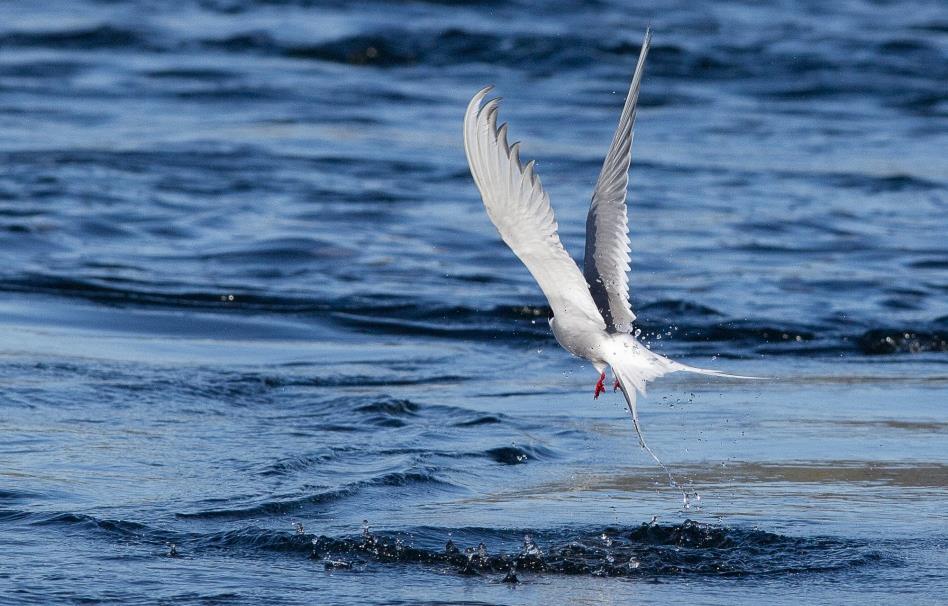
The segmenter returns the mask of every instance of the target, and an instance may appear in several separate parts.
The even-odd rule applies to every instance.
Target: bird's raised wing
[[[626,195],[637,100],[652,33],[647,30],[632,81],[613,140],[598,178],[587,217],[584,265],[584,275],[596,304],[611,332],[629,332],[635,317],[629,302],[628,277],[630,257]]]
[[[557,225],[548,197],[534,171],[534,161],[522,167],[519,158],[519,143],[509,146],[506,139],[507,129],[506,123],[498,128],[496,123],[499,100],[494,99],[481,106],[482,101],[492,87],[488,86],[477,93],[470,102],[464,118],[464,136],[465,150],[473,178],[480,192],[489,217],[506,243],[532,274],[549,302],[554,314],[579,313],[586,316],[604,329],[605,325],[579,268],[564,248],[557,233]]]

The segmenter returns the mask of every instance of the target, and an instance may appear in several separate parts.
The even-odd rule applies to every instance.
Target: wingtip
[[[479,105],[488,94],[494,89],[494,85],[488,84],[482,88],[473,96],[471,104],[474,105],[474,104]]]
[[[496,121],[499,110],[499,105],[501,100],[499,97],[492,99],[482,106],[478,112],[478,119],[483,115],[490,125],[493,131],[497,131]]]
[[[522,170],[522,166],[519,155],[520,141],[516,141],[511,145],[509,147],[509,156],[518,168]]]
[[[468,105],[468,114],[472,110],[480,107],[483,100],[486,96],[494,87],[494,85],[490,84],[485,86],[476,93],[471,99]]]

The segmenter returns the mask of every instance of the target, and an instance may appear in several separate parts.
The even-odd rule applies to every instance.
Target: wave
[[[902,173],[883,175],[878,175],[858,173],[829,173],[817,176],[813,179],[841,188],[859,190],[869,194],[904,192],[924,192],[945,189],[946,183]]]
[[[429,488],[437,486],[446,489],[455,488],[453,484],[435,476],[435,469],[428,469],[387,473],[361,481],[346,484],[340,487],[298,496],[290,496],[279,498],[271,498],[266,501],[245,506],[238,506],[177,513],[176,517],[180,519],[219,520],[237,520],[291,514],[302,516],[311,515],[329,505],[353,496],[366,489],[384,487],[424,486]]]
[[[297,60],[312,60],[351,65],[391,68],[425,65],[434,67],[478,63],[499,63],[530,66],[534,70],[566,70],[615,63],[616,57],[633,58],[638,53],[640,32],[619,31],[613,36],[595,36],[559,31],[540,32],[481,30],[468,27],[375,28],[311,44],[286,39],[274,30],[256,28],[240,30],[218,37],[196,37],[184,28],[152,26],[148,29],[106,22],[94,25],[58,30],[45,29],[3,32],[0,36],[0,46],[12,48],[44,48],[60,50],[101,50],[124,49],[162,53],[190,53],[207,50],[228,53],[255,53]],[[769,83],[757,93],[774,98],[815,97],[866,92],[889,95],[911,104],[926,83],[906,76],[925,76],[937,82],[930,70],[944,63],[939,48],[924,39],[888,38],[871,45],[852,39],[800,39],[797,47],[762,41],[740,43],[729,39],[713,39],[699,46],[676,40],[674,30],[655,44],[651,57],[653,72],[664,76],[697,80],[756,80]],[[865,75],[899,78],[908,90],[886,90],[894,88]],[[838,74],[859,73],[861,78],[825,77],[827,68]],[[778,74],[797,76],[788,86]]]
[[[103,24],[97,26],[82,28],[55,30],[17,31],[0,34],[0,46],[9,47],[37,47],[68,50],[87,50],[129,48],[141,50],[146,49],[156,49],[144,34],[137,31],[108,24]]]
[[[614,63],[617,57],[634,57],[639,51],[639,33],[609,37],[592,37],[560,32],[542,33],[509,32],[501,33],[451,27],[443,29],[386,28],[344,36],[315,44],[298,44],[283,40],[268,31],[253,30],[217,39],[202,39],[201,46],[233,52],[252,52],[278,55],[289,58],[388,68],[422,65],[439,66],[479,63],[499,63],[530,66],[535,70],[580,68]],[[823,40],[808,47],[806,55],[763,42],[739,44],[722,40],[696,48],[676,43],[656,43],[650,56],[653,72],[669,77],[704,80],[767,79],[775,88],[762,89],[760,95],[806,97],[846,94],[863,91],[886,93],[869,79],[826,79],[821,74],[830,67],[849,73],[868,73],[887,76],[926,75],[923,67],[942,63],[938,50],[924,41],[887,40],[872,48],[866,48],[863,56],[840,55],[837,42]],[[775,74],[794,75],[805,80],[787,87],[773,83]],[[913,81],[906,81],[906,85],[919,85]]]
[[[443,566],[465,575],[495,574],[506,575],[503,580],[515,582],[517,573],[620,577],[697,575],[730,576],[784,575],[832,571],[895,562],[861,542],[828,537],[796,538],[755,529],[720,527],[689,521],[676,525],[643,524],[639,527],[503,533],[478,529],[457,529],[441,550],[412,546],[411,535],[377,535],[365,530],[361,536],[343,539],[322,536],[312,539],[312,557],[325,561],[327,568],[354,567],[363,558],[384,563],[406,563]],[[464,537],[472,543],[485,533],[489,538],[500,534],[503,547],[493,553],[484,542],[462,548],[455,543]],[[509,549],[514,536],[523,538],[520,549]]]
[[[858,339],[858,346],[863,353],[870,355],[880,355],[904,353],[948,352],[948,329],[927,332],[914,330],[884,329],[875,329],[864,332]]]
[[[552,450],[538,445],[529,446],[524,445],[520,446],[506,446],[489,449],[482,454],[497,463],[505,465],[517,465],[526,463],[531,460],[536,459],[547,459],[552,458],[554,454]]]
[[[328,569],[357,569],[371,562],[386,565],[418,565],[452,571],[456,574],[488,577],[515,583],[518,574],[640,578],[681,576],[752,577],[821,573],[878,566],[899,566],[901,561],[864,541],[828,536],[793,537],[754,528],[718,526],[687,520],[680,524],[662,525],[654,522],[633,527],[565,528],[552,530],[421,527],[402,532],[372,532],[366,523],[361,534],[353,536],[331,536],[308,533],[301,523],[294,532],[252,526],[207,533],[177,531],[128,521],[101,519],[85,514],[63,513],[59,514],[33,514],[28,523],[39,526],[61,526],[104,537],[155,546],[157,555],[194,556],[216,551],[255,556],[262,552],[287,553],[320,561]]]
[[[49,275],[34,274],[6,279],[0,285],[0,292],[40,293],[137,308],[164,310],[199,310],[223,315],[239,324],[232,329],[238,331],[241,315],[272,316],[311,327],[318,325],[391,336],[407,336],[516,345],[552,345],[552,336],[546,319],[553,314],[546,305],[494,305],[481,308],[442,304],[382,293],[325,298],[261,294],[250,292],[200,292],[181,285],[172,290],[156,290],[125,280],[108,281]],[[943,318],[898,326],[857,326],[847,318],[829,318],[806,324],[764,319],[733,319],[709,306],[668,298],[639,306],[636,327],[641,339],[652,347],[659,345],[676,353],[695,351],[703,354],[744,357],[752,354],[765,355],[912,354],[948,351],[948,322]],[[400,378],[371,376],[348,376],[341,378],[284,379],[272,376],[261,380],[325,386],[412,384],[464,379],[460,377]],[[273,326],[274,337],[285,337],[286,326]],[[207,330],[214,331],[216,324],[208,317]],[[258,335],[267,327],[254,327],[253,334]],[[898,299],[890,304],[899,308]]]

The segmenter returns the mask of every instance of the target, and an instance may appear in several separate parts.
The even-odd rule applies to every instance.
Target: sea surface
[[[578,2],[338,2],[221,0],[139,1],[48,0],[0,3],[0,604],[937,604],[948,595],[948,11],[943,2]],[[655,382],[639,405],[645,436],[690,497],[690,506],[638,444],[620,393],[592,399],[596,371],[558,348],[547,325],[547,304],[528,273],[501,241],[484,213],[461,149],[461,119],[469,97],[489,82],[504,99],[500,113],[550,193],[567,249],[581,256],[587,204],[648,24],[655,32],[641,96],[630,185],[631,296],[642,335],[655,350],[690,364],[765,378],[756,382],[676,374]]]

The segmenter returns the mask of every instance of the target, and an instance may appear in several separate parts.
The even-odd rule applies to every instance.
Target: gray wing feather
[[[629,302],[628,277],[630,258],[626,196],[637,101],[646,58],[651,40],[651,32],[647,31],[643,42],[635,71],[613,140],[598,178],[587,217],[584,265],[584,275],[596,304],[611,332],[629,332],[635,317]]]

